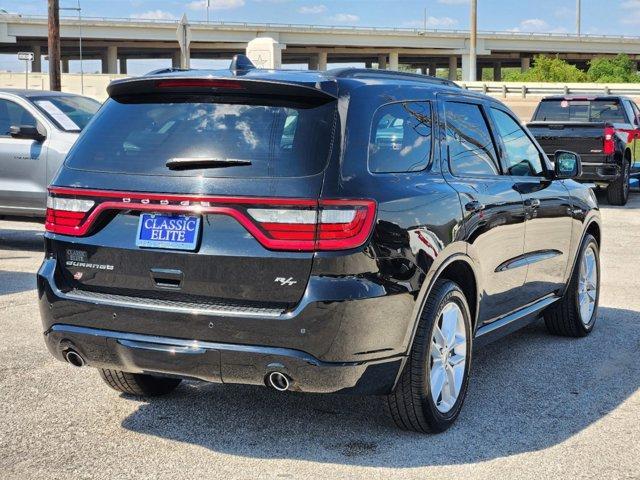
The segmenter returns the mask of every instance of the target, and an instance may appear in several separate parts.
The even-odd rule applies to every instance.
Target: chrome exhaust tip
[[[290,380],[288,376],[280,372],[272,372],[267,376],[267,381],[268,385],[275,389],[275,390],[283,392],[290,388]]]
[[[65,358],[68,363],[75,367],[81,367],[85,366],[86,363],[84,359],[79,353],[74,350],[67,350],[65,354]]]

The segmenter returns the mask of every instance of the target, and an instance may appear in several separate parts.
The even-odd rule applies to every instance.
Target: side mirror
[[[559,150],[554,153],[555,161],[554,171],[556,179],[568,179],[577,178],[582,175],[582,169],[581,158],[577,153]]]
[[[26,125],[22,125],[18,126],[10,126],[10,133],[11,137],[15,138],[24,139],[29,139],[34,140],[39,142],[45,139],[46,135],[41,132],[38,126]]]

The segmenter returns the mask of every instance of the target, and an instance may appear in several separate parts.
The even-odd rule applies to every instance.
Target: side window
[[[446,102],[446,123],[447,143],[449,151],[449,163],[452,174],[460,176],[471,175],[491,176],[500,174],[495,147],[485,118],[479,105],[455,102]]]
[[[499,134],[505,147],[504,158],[504,166],[507,173],[514,176],[540,176],[544,174],[540,153],[532,141],[521,127],[518,122],[509,115],[501,110],[493,108],[491,110]]]
[[[426,168],[430,161],[432,146],[432,121],[431,106],[429,102],[405,102],[385,105],[378,109],[373,120],[369,143],[369,170],[374,173],[396,173],[420,171]]]
[[[631,101],[630,104],[633,112],[633,116],[631,118],[632,123],[634,123],[634,125],[638,125],[638,120],[640,120],[640,110],[636,104],[634,103],[636,102]]]
[[[0,99],[0,136],[6,136],[10,135],[10,126],[17,126],[25,125],[29,126],[36,126],[37,123],[34,117],[24,108],[14,102],[4,99]]]

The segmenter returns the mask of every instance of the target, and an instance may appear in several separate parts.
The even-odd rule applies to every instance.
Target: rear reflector
[[[239,197],[207,197],[166,194],[148,194],[63,188],[51,187],[47,203],[48,207],[45,227],[49,232],[73,236],[87,235],[98,217],[108,210],[122,210],[185,214],[220,214],[233,217],[265,247],[272,250],[293,251],[342,250],[356,248],[364,244],[372,231],[376,213],[376,203],[371,200],[332,199],[327,200]]]

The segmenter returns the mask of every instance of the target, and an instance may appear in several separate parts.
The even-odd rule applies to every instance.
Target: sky
[[[427,9],[428,29],[469,29],[469,0],[210,0],[210,18],[217,21],[256,22],[393,27],[422,27],[424,23],[424,9]],[[482,30],[575,33],[575,18],[576,0],[478,0],[478,28]],[[177,19],[184,13],[192,20],[206,20],[206,0],[177,1],[173,0],[80,0],[83,16],[140,18],[151,19]],[[582,33],[640,36],[640,0],[582,0]],[[0,9],[25,15],[46,15],[47,0],[0,0]],[[11,56],[0,55],[0,70],[22,71],[23,66]],[[60,0],[61,7],[74,7],[78,0]],[[153,61],[142,62],[135,70],[155,66]],[[85,71],[97,70],[98,65],[90,62]],[[72,71],[78,67],[71,64]]]

